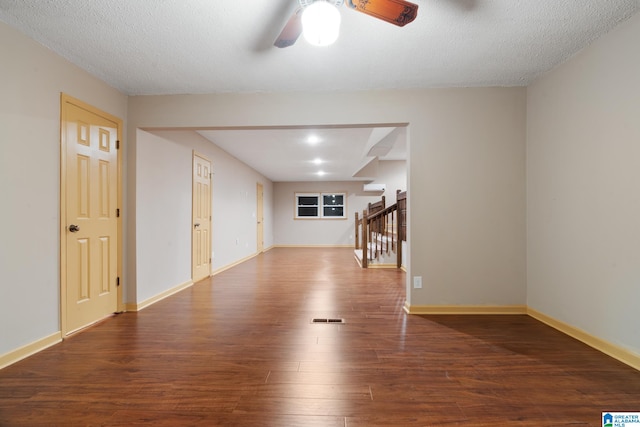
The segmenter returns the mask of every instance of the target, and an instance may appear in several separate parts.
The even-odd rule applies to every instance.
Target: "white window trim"
[[[347,219],[348,214],[347,211],[347,192],[339,191],[341,192],[296,192],[294,196],[294,219],[335,219],[340,220]],[[324,210],[325,206],[323,202],[326,195],[339,195],[343,197],[343,204],[337,206],[341,206],[343,210],[343,216],[324,216]],[[302,216],[298,215],[299,211],[299,206],[298,202],[300,197],[316,197],[318,202],[315,206],[317,209],[317,216]],[[328,207],[333,207],[333,205],[326,205]]]

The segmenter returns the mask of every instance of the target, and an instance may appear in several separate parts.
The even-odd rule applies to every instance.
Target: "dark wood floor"
[[[356,266],[351,249],[275,249],[143,310],[114,317],[51,348],[0,371],[0,426],[139,425],[273,426],[336,427],[391,426],[601,426],[601,411],[640,411],[640,373],[526,316],[409,316],[404,313],[404,273],[394,270],[361,270]],[[312,324],[312,318],[344,318],[345,324]]]

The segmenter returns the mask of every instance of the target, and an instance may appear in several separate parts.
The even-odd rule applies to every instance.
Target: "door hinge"
[[[119,287],[120,285],[120,279],[118,276],[116,279],[116,286]]]
[[[116,210],[116,217],[120,217],[120,210],[118,207]]]
[[[212,258],[209,259],[209,264],[211,264],[212,260]]]
[[[116,150],[120,149],[120,141],[118,140],[116,140]]]

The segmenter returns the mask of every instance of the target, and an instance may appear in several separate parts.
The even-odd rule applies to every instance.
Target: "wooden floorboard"
[[[410,316],[404,313],[404,273],[397,270],[363,270],[356,266],[351,249],[324,249],[276,248],[136,313],[126,313],[113,317],[50,348],[0,371],[0,426],[66,426],[71,425],[112,426],[153,425],[354,427],[373,426],[601,426],[601,411],[640,411],[640,372],[633,369],[525,315],[458,315]],[[343,318],[345,324],[313,324],[312,318]]]

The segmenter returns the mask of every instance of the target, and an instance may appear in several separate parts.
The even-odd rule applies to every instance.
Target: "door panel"
[[[61,271],[63,333],[66,335],[114,313],[118,308],[118,239],[119,230],[117,211],[119,192],[119,172],[118,155],[116,146],[121,126],[118,120],[68,97],[63,97],[62,110],[62,160],[61,215],[64,238]]]
[[[192,217],[192,280],[196,282],[209,276],[211,271],[211,162],[198,154],[194,153],[193,158]]]

